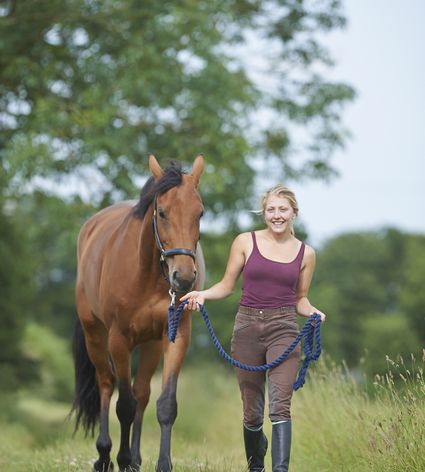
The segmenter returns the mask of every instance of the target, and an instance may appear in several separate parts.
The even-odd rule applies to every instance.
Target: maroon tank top
[[[297,256],[292,262],[286,263],[273,261],[263,256],[260,252],[257,245],[255,233],[252,231],[253,249],[243,269],[243,275],[242,296],[240,302],[241,305],[254,308],[276,308],[296,305],[296,289],[299,276],[305,248],[305,244],[302,243]]]

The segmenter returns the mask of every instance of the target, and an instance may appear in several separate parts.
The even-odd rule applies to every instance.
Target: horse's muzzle
[[[191,291],[195,285],[197,273],[194,270],[192,277],[188,278],[187,276],[183,276],[179,271],[175,270],[172,274],[170,280],[171,287],[173,291],[183,293]]]

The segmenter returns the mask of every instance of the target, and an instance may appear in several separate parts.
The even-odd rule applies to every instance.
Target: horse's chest
[[[140,309],[134,316],[129,324],[130,335],[134,344],[138,344],[153,340],[161,340],[166,329],[167,325],[167,309],[165,305],[164,307],[151,307],[147,309]]]

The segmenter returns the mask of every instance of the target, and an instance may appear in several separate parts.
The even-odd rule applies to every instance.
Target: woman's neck
[[[284,243],[289,241],[295,239],[295,237],[290,230],[286,231],[282,233],[276,233],[271,230],[267,227],[265,230],[265,236],[270,240],[280,243]]]

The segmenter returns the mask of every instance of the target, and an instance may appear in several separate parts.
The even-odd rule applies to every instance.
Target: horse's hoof
[[[172,470],[172,466],[171,461],[158,461],[158,463],[156,465],[155,471],[158,472],[171,472]]]
[[[132,464],[130,465],[119,469],[119,472],[139,472],[140,470],[140,466],[135,464]]]
[[[132,452],[132,462],[131,467],[132,467],[134,471],[139,472],[142,464],[142,459],[140,453],[136,454],[133,454]]]
[[[97,460],[94,465],[93,467],[93,471],[96,472],[113,472],[114,468],[114,466],[112,462],[110,461],[107,463]]]

